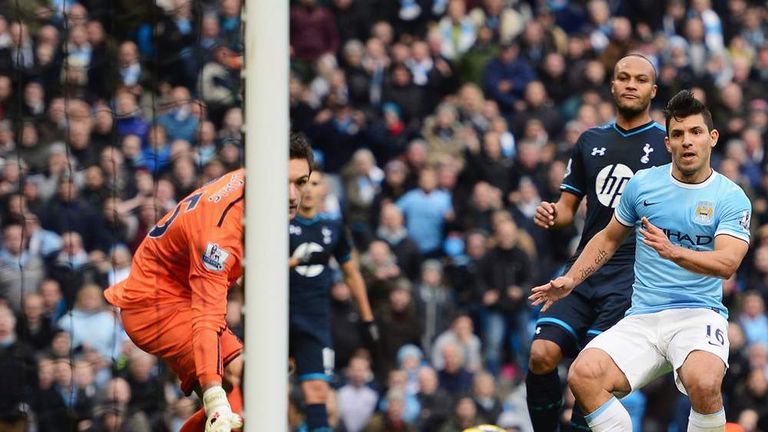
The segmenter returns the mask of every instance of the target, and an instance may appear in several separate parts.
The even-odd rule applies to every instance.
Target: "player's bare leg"
[[[559,345],[551,341],[542,339],[533,340],[530,351],[529,368],[534,374],[543,375],[555,371],[562,358],[562,351]]]
[[[632,429],[631,420],[629,415],[613,394],[621,396],[628,394],[632,389],[626,377],[607,353],[599,349],[592,348],[582,351],[571,366],[568,378],[568,383],[575,396],[577,404],[586,415],[587,422],[592,430],[596,432],[611,431],[624,431]]]
[[[244,363],[242,357],[242,353],[225,365],[223,378],[225,385],[225,389],[227,389],[231,386],[232,387],[237,387],[241,386],[242,379],[243,373],[243,367]]]
[[[326,404],[330,390],[329,385],[326,381],[320,380],[303,381],[301,385],[306,406],[307,424],[310,432],[327,430],[330,431],[328,424]]]
[[[692,351],[678,371],[680,379],[688,394],[692,405],[690,414],[688,431],[722,431],[726,422],[723,406],[721,387],[725,371],[725,365],[719,357],[706,351]]]

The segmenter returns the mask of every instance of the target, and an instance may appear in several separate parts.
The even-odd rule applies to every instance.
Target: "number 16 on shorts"
[[[715,346],[722,347],[725,343],[725,336],[723,330],[719,328],[715,328],[711,325],[706,325],[706,333],[709,344]]]

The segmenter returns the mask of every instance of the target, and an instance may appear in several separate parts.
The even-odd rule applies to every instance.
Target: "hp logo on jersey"
[[[618,204],[622,193],[626,184],[634,174],[632,170],[627,166],[622,164],[616,164],[604,167],[598,174],[595,181],[595,191],[598,199],[601,204],[606,207],[615,208]]]
[[[302,259],[301,258],[309,255],[314,252],[323,252],[324,250],[322,246],[313,242],[301,243],[294,251],[292,255],[292,258]],[[310,278],[318,276],[324,269],[324,265],[318,264],[314,264],[310,265],[301,265],[294,267],[295,271],[302,276]]]

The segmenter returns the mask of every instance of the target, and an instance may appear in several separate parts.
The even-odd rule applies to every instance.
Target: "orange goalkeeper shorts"
[[[139,348],[164,360],[181,381],[181,389],[187,396],[191,393],[198,381],[195,365],[192,337],[193,312],[191,308],[174,305],[136,309],[121,309],[121,317],[124,328],[130,338]],[[225,366],[242,352],[243,344],[227,327],[219,336],[219,368],[221,372]]]

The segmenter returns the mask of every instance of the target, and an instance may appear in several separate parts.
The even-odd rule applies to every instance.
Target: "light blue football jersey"
[[[704,182],[697,184],[682,183],[671,175],[671,163],[637,172],[626,186],[615,212],[616,219],[625,226],[640,228],[641,217],[647,217],[652,224],[663,230],[672,243],[697,251],[710,251],[714,249],[716,235],[729,235],[749,243],[750,239],[749,227],[751,215],[751,203],[740,187],[716,171]],[[636,230],[635,280],[631,306],[626,315],[642,314],[677,308],[706,308],[714,310],[727,318],[727,310],[722,303],[722,279],[692,272],[661,256],[651,247],[642,242],[642,235]]]

